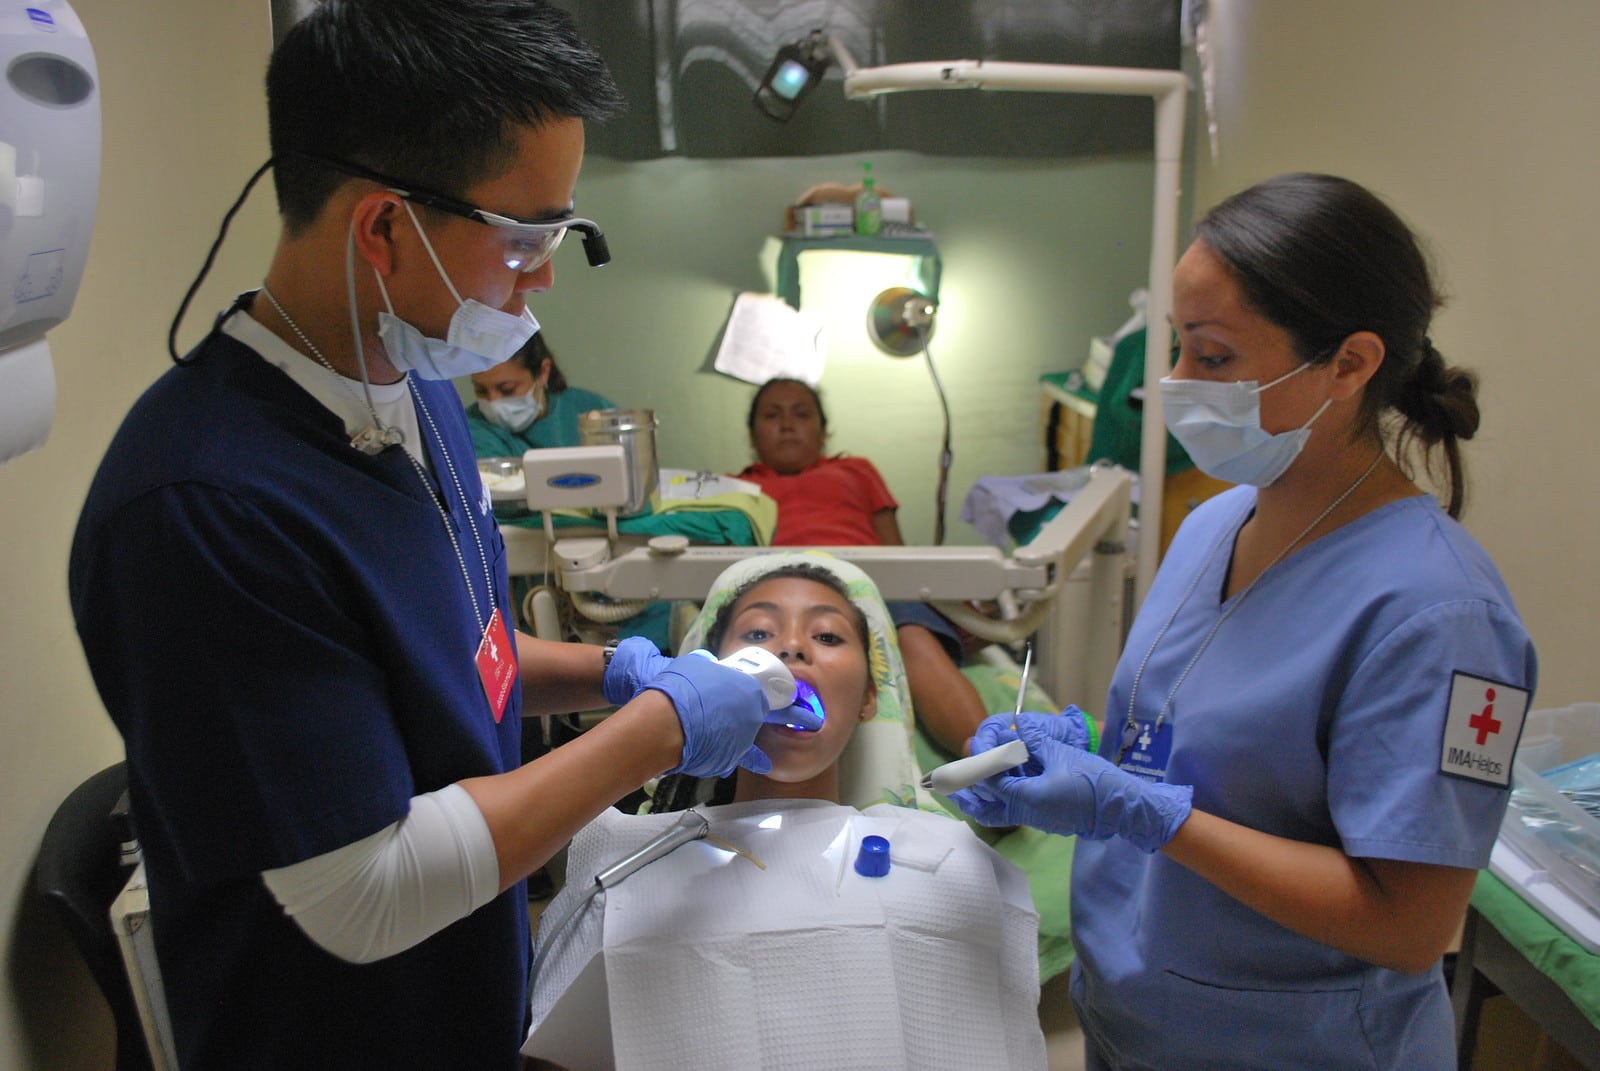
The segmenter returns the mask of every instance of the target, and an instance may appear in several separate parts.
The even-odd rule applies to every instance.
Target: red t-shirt
[[[898,505],[875,467],[863,457],[839,456],[821,459],[795,475],[781,475],[762,463],[753,464],[737,475],[758,484],[778,504],[778,518],[772,546],[834,546],[877,545],[881,542],[871,520],[874,514],[884,509],[896,509]]]

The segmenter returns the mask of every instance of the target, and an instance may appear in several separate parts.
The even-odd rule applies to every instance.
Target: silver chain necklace
[[[348,379],[340,373],[313,343],[293,318],[289,315],[269,289],[264,284],[259,288],[261,294],[265,296],[279,316],[290,328],[308,352],[347,388],[353,390],[353,386]],[[376,422],[376,412],[373,416]]]
[[[484,568],[487,592],[492,606],[496,603],[494,579],[473,514],[472,503],[468,500],[453,461],[429,410],[411,378],[407,376],[407,383],[417,408],[424,416],[455,487]],[[467,575],[465,563],[447,514],[441,504],[440,511],[465,579]],[[476,616],[487,625],[487,619],[481,615],[470,581],[466,586]],[[427,481],[419,462],[406,451],[407,456],[426,487]]]
[[[340,373],[313,343],[293,318],[289,315],[264,283],[259,289],[309,353],[325,368],[360,402],[364,404],[372,421],[372,425],[356,433],[350,444],[370,456],[376,454],[389,446],[403,444],[406,438],[402,430],[385,424],[378,415],[366,385],[364,368],[361,394],[355,394],[355,388],[349,379]]]
[[[459,496],[484,568],[487,590],[492,604],[496,602],[494,581],[470,505],[451,458],[429,411],[408,376],[407,383],[416,406],[423,414],[433,434]],[[462,574],[476,620],[487,625],[487,620],[481,612],[460,545],[445,506],[433,495],[431,485],[420,463],[409,450],[401,451],[411,464],[439,513]],[[350,390],[354,389],[347,378],[340,374],[283,308],[263,283],[260,291],[309,352]],[[375,426],[378,439],[384,446],[404,443],[404,434],[398,429],[383,425],[369,399],[366,404]],[[374,453],[361,445],[364,431],[351,442],[364,452]]]
[[[1151,730],[1152,734],[1160,730],[1177,692],[1222,625],[1242,603],[1264,576],[1280,562],[1364,483],[1376,469],[1386,454],[1381,449],[1363,473],[1269,562],[1213,624],[1166,697]],[[1223,531],[1141,661],[1132,686],[1117,760],[1120,765],[1138,735],[1138,724],[1134,715],[1137,694],[1148,663],[1162,640],[1195,590],[1222,546],[1236,530]]]

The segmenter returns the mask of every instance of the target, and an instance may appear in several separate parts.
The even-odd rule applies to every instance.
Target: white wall
[[[1594,208],[1594,176],[1600,167],[1596,101],[1600,96],[1600,5],[1588,0],[1524,0],[1518,3],[1444,0],[1209,0],[1216,57],[1219,157],[1200,145],[1199,209],[1252,182],[1288,170],[1317,170],[1346,175],[1383,194],[1430,242],[1450,301],[1431,334],[1448,361],[1480,370],[1483,428],[1466,450],[1470,494],[1465,521],[1498,563],[1536,641],[1541,661],[1540,707],[1600,698],[1600,663],[1592,649],[1600,600],[1600,498],[1596,497],[1594,408],[1600,396],[1600,365],[1594,353],[1595,257],[1600,245],[1600,215]]]
[[[270,43],[266,3],[166,0],[155,6],[111,0],[72,0],[96,53],[102,98],[103,166],[98,212],[87,270],[71,320],[50,334],[60,397],[54,430],[45,448],[0,467],[0,770],[0,1065],[16,1071],[110,1068],[109,1018],[55,920],[31,896],[31,870],[40,838],[57,803],[86,776],[121,758],[121,746],[88,677],[66,599],[66,556],[77,514],[98,459],[133,398],[169,364],[163,345],[172,312],[208,247],[222,214],[249,173],[267,156],[261,83]],[[248,282],[260,271],[275,231],[269,189],[237,226],[219,274]],[[201,294],[184,336],[191,341],[208,326],[225,294],[214,286]]]

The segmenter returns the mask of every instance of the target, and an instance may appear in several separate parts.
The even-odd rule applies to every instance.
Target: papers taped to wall
[[[821,380],[826,356],[824,323],[820,316],[795,309],[775,295],[744,292],[738,295],[724,332],[714,363],[715,370],[753,384],[762,384],[775,377],[790,377],[815,385]]]

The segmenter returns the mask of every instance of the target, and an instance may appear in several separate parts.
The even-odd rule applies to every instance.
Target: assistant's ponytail
[[[1473,438],[1480,424],[1480,412],[1476,401],[1477,375],[1466,368],[1448,366],[1430,338],[1424,336],[1409,373],[1397,378],[1391,405],[1401,418],[1395,453],[1402,459],[1414,445],[1420,449],[1425,472],[1450,488],[1445,508],[1452,517],[1459,517],[1464,506],[1465,485],[1459,442]],[[1436,464],[1437,454],[1442,454],[1442,464]]]

